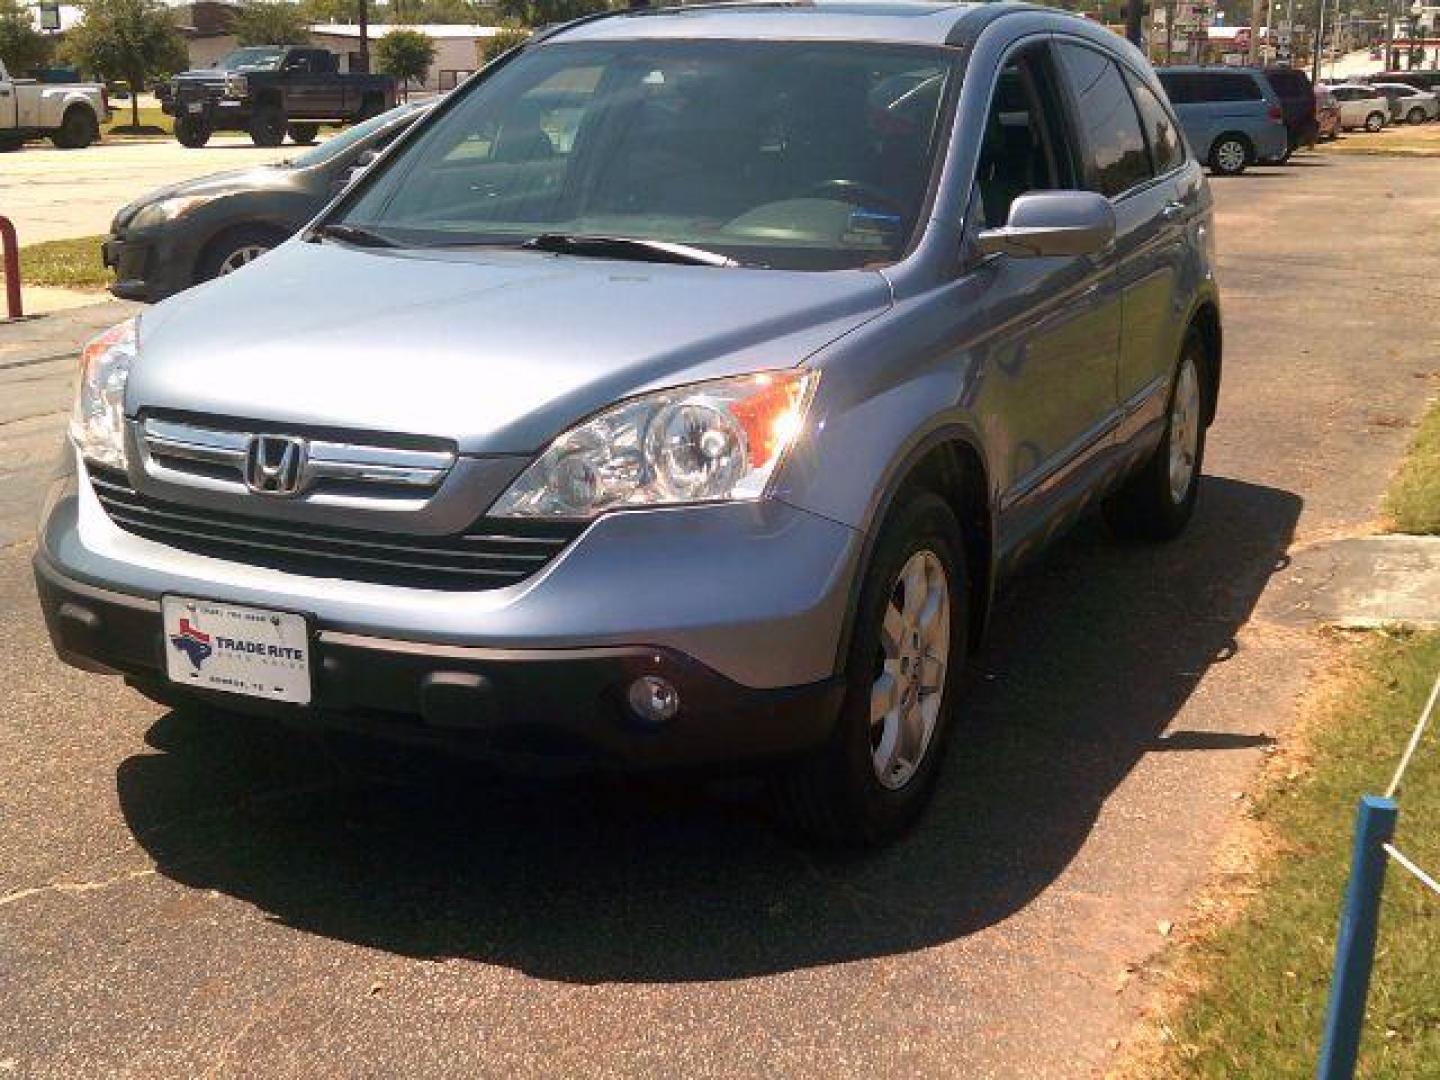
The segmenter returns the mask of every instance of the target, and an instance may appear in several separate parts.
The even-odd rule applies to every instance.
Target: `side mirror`
[[[1114,211],[1108,199],[1094,192],[1074,191],[1050,191],[1021,195],[1013,201],[1005,227],[981,231],[976,238],[976,247],[981,255],[1004,254],[1021,258],[1083,256],[1101,254],[1113,244],[1116,230]]]

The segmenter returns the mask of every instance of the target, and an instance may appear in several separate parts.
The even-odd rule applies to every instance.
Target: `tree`
[[[289,45],[304,44],[309,41],[308,21],[299,5],[285,0],[248,0],[240,8],[234,20],[233,29],[239,45]]]
[[[506,52],[524,43],[530,36],[530,31],[516,27],[501,29],[499,33],[487,38],[480,39],[477,43],[478,60],[481,66],[488,64]]]
[[[188,67],[188,54],[185,42],[168,10],[154,0],[85,0],[81,21],[68,32],[63,51],[70,61],[108,81],[122,79],[131,87],[132,125],[139,127],[138,97],[151,78],[167,76]]]
[[[21,6],[18,0],[0,0],[0,59],[12,76],[20,77],[46,64],[50,55],[50,40],[35,28],[30,10]]]
[[[508,20],[535,27],[568,21],[585,15],[604,10],[612,6],[607,0],[498,0],[497,6],[502,16]]]
[[[423,82],[435,58],[436,48],[434,41],[427,35],[416,30],[401,28],[390,31],[376,43],[376,55],[379,68],[382,72],[395,76],[403,88],[413,79]]]

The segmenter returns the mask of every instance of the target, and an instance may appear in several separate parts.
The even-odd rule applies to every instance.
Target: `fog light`
[[[677,714],[680,704],[678,690],[664,678],[648,675],[636,679],[629,688],[628,698],[631,708],[640,718],[653,723],[662,723],[670,720]]]

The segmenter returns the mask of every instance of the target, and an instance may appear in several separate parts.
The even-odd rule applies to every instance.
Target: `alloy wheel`
[[[872,763],[877,780],[891,791],[904,787],[915,774],[929,748],[942,707],[950,653],[950,598],[948,577],[941,559],[931,550],[919,550],[910,556],[893,584],[881,627],[875,678],[871,690],[870,725]]]
[[[1201,424],[1199,379],[1193,358],[1186,356],[1181,365],[1171,406],[1169,421],[1169,483],[1171,499],[1178,505],[1184,501],[1193,481],[1198,456]]]
[[[222,276],[228,274],[253,261],[269,251],[268,247],[256,244],[247,244],[236,248],[232,251],[220,262],[218,272]]]
[[[1236,140],[1226,140],[1217,147],[1215,152],[1217,161],[1223,171],[1229,173],[1237,171],[1242,168],[1245,163],[1246,153],[1243,144]]]

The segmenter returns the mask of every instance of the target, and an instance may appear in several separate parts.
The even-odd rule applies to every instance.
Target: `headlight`
[[[223,90],[224,96],[232,98],[240,98],[245,96],[248,91],[248,78],[243,75],[231,74],[226,77]]]
[[[164,199],[144,205],[130,220],[129,226],[136,229],[145,229],[166,223],[186,213],[194,207],[209,201],[209,197],[191,196]]]
[[[116,469],[124,469],[126,465],[124,438],[124,396],[131,364],[136,356],[136,322],[130,319],[110,329],[87,344],[82,353],[78,391],[69,427],[70,436],[86,460]]]
[[[776,468],[798,436],[818,378],[817,372],[783,371],[706,382],[647,395],[617,404],[559,437],[508,489],[491,510],[495,516],[585,519],[618,507],[759,499]]]

